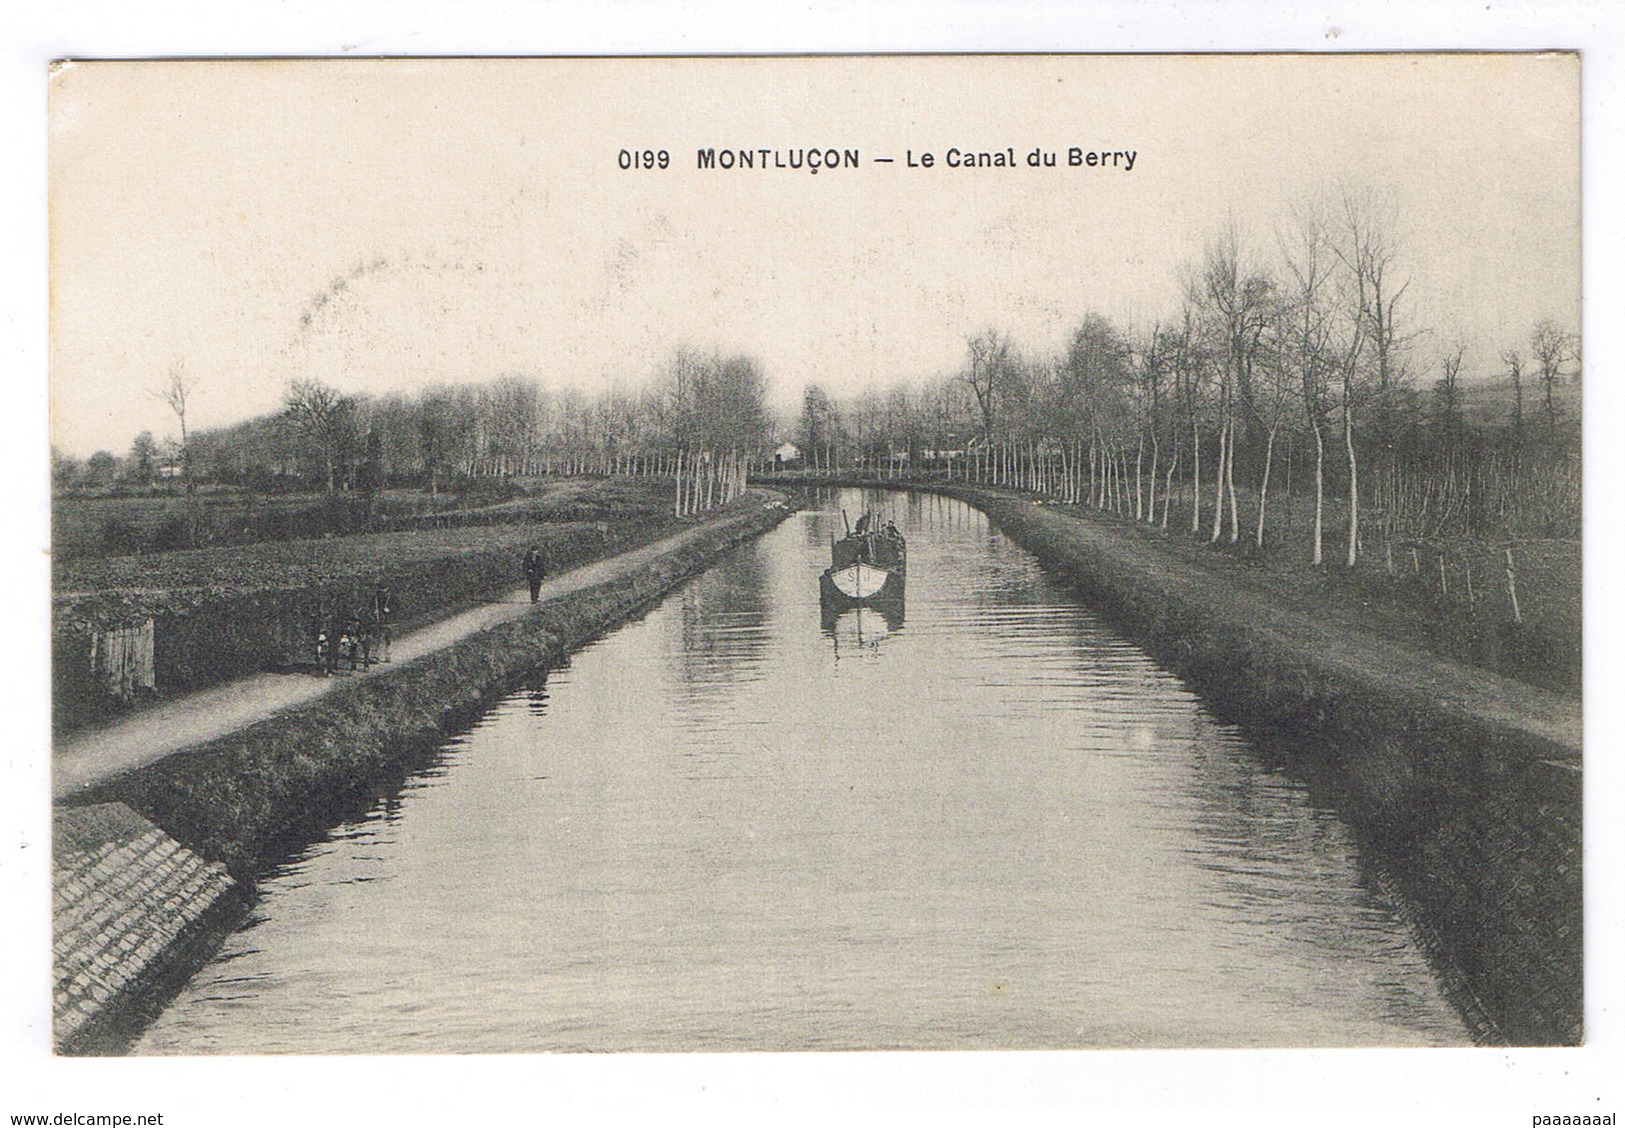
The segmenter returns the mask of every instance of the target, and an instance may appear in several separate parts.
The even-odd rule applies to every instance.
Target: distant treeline
[[[193,432],[185,445],[160,446],[144,431],[123,459],[103,450],[82,463],[58,456],[54,468],[55,485],[64,489],[170,486],[178,490],[204,482],[240,486],[264,492],[322,489],[331,494],[369,495],[388,485],[420,486],[433,494],[472,479],[553,473],[613,472],[674,473],[680,461],[762,451],[772,433],[761,366],[750,357],[681,350],[658,379],[642,389],[589,396],[576,391],[549,392],[535,378],[506,374],[485,383],[433,386],[416,395],[350,396],[317,381],[296,381],[288,387],[282,411],[225,428]]]

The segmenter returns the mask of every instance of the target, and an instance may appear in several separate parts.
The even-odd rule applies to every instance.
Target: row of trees
[[[1032,486],[1167,526],[1176,500],[1191,531],[1215,542],[1239,542],[1245,505],[1248,539],[1263,549],[1283,461],[1309,464],[1299,486],[1312,500],[1310,558],[1324,562],[1334,492],[1345,565],[1353,566],[1362,548],[1362,517],[1373,516],[1389,539],[1444,534],[1579,535],[1578,427],[1564,405],[1580,360],[1576,338],[1548,320],[1534,326],[1525,352],[1508,348],[1501,356],[1505,410],[1490,421],[1469,419],[1463,373],[1464,341],[1440,342],[1413,319],[1392,210],[1379,197],[1347,193],[1315,207],[1302,208],[1274,234],[1267,252],[1228,227],[1212,239],[1183,279],[1181,306],[1166,320],[1126,331],[1099,314],[1086,315],[1059,356],[1030,355],[996,327],[969,337],[963,370],[921,388],[870,392],[839,408],[820,387],[807,389],[796,434],[810,466],[953,466],[960,475]]]
[[[437,493],[449,479],[553,472],[628,471],[675,473],[679,463],[691,474],[696,466],[732,464],[732,457],[759,454],[771,434],[764,375],[757,361],[743,355],[680,350],[654,382],[635,392],[613,389],[594,398],[575,391],[550,392],[535,379],[510,373],[483,384],[435,385],[416,395],[352,396],[316,380],[296,380],[286,388],[282,411],[226,428],[192,433],[184,444],[154,442],[149,431],[138,436],[125,460],[100,451],[84,463],[58,458],[56,472],[59,485],[104,486],[120,481],[148,486],[161,476],[263,486],[276,481],[319,486],[326,491],[370,493],[388,482],[412,482]]]

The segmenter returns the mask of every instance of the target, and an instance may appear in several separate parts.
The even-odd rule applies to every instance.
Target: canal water
[[[1107,627],[975,510],[949,498],[849,491],[826,497],[488,712],[374,807],[265,876],[254,915],[139,1040],[136,1053],[932,1049],[1467,1044],[1469,1037],[1347,825],[1316,794],[1216,719],[1180,681]],[[832,535],[868,504],[898,523],[910,543],[905,615],[890,621],[870,609],[826,621],[817,594]]]

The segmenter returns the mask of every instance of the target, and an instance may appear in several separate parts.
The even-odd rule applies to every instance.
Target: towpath
[[[1414,701],[1432,711],[1481,720],[1503,730],[1536,737],[1554,750],[1553,767],[1580,771],[1583,725],[1581,702],[1529,684],[1460,663],[1382,633],[1344,607],[1332,605],[1306,606],[1291,592],[1260,577],[1249,577],[1199,548],[1145,535],[1141,530],[1097,522],[1002,491],[982,490],[986,509],[996,521],[1040,526],[1076,549],[1110,556],[1142,578],[1148,587],[1234,623],[1242,623],[1273,638],[1281,652],[1297,654],[1355,684],[1381,686],[1392,700]]]
[[[522,585],[497,598],[394,639],[390,664],[324,678],[302,673],[262,673],[189,694],[146,710],[110,726],[70,734],[58,742],[53,753],[53,798],[60,800],[147,765],[183,749],[200,745],[254,724],[282,710],[311,702],[356,678],[373,677],[501,623],[532,612],[528,588]],[[545,581],[541,590],[542,602],[622,577],[699,536],[711,524],[701,524],[647,545],[564,572]]]

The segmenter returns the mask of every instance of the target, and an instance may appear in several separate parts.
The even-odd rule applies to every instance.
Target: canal
[[[1468,1044],[1469,1037],[1391,898],[1331,801],[1215,718],[1182,682],[1112,631],[973,507],[933,495],[829,494],[548,674],[499,702],[372,808],[264,876],[254,914],[136,1043],[135,1053],[935,1049]],[[872,610],[823,619],[817,584],[834,533],[869,504],[904,530],[910,547],[905,616],[890,622]]]

